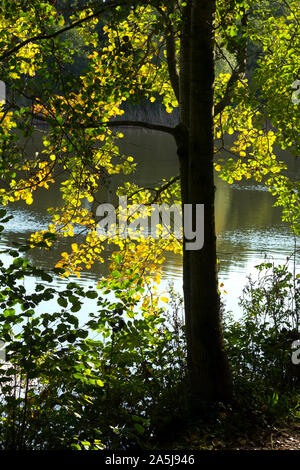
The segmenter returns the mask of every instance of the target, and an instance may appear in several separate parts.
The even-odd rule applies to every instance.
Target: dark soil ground
[[[231,441],[226,438],[226,441],[218,439],[213,439],[205,445],[194,432],[186,437],[186,443],[181,442],[179,447],[188,447],[189,449],[212,450],[300,450],[300,424],[288,424],[288,427],[274,427],[264,432],[257,430],[252,436],[251,434],[238,436],[233,437]]]
[[[171,446],[172,449],[183,450],[183,449],[200,450],[243,451],[266,450],[270,451],[287,450],[300,450],[300,423],[298,419],[297,421],[282,423],[277,425],[255,426],[251,429],[247,428],[244,433],[239,430],[229,429],[221,438],[219,433],[214,437],[209,430],[207,434],[200,432],[196,428],[191,431],[186,433],[185,437],[181,437],[176,443]]]
[[[294,424],[287,428],[275,428],[270,432],[263,436],[256,438],[256,442],[243,440],[235,446],[231,447],[231,449],[236,450],[242,449],[253,450],[300,450],[300,424]]]

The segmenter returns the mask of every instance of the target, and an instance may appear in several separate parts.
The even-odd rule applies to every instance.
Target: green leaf
[[[94,299],[98,297],[98,293],[95,291],[89,291],[86,293],[86,297],[92,299]]]
[[[138,432],[139,434],[143,434],[145,431],[144,427],[140,424],[138,423],[134,423],[134,427]]]
[[[116,270],[112,272],[112,276],[116,278],[120,278],[121,274],[119,271]]]
[[[68,303],[68,301],[64,298],[60,297],[57,299],[57,303],[61,306],[65,308],[67,307]]]

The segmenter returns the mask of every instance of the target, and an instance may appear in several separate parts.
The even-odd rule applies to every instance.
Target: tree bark
[[[215,222],[214,217],[214,182],[213,167],[214,145],[213,121],[214,75],[214,28],[215,0],[192,0],[190,10],[190,37],[188,46],[183,42],[183,47],[188,47],[188,60],[182,58],[181,83],[182,100],[186,101],[187,76],[189,76],[189,103],[181,102],[181,117],[183,126],[188,128],[188,148],[180,154],[183,202],[193,204],[193,215],[197,204],[204,204],[204,245],[202,249],[188,252],[184,246],[184,288],[188,357],[188,366],[190,381],[190,405],[192,411],[200,409],[204,403],[215,401],[227,401],[231,399],[232,391],[232,380],[223,341],[220,302],[218,291]]]
[[[190,43],[191,39],[191,5],[189,2],[183,12],[181,36],[180,41],[180,50],[179,67],[180,71],[179,82],[179,97],[180,123],[177,127],[177,133],[176,138],[180,172],[182,209],[184,219],[184,208],[188,201],[189,175],[188,169],[189,155],[189,143],[190,111],[190,87],[191,51]],[[191,344],[191,333],[190,329],[191,325],[190,316],[190,312],[186,307],[190,305],[190,294],[189,294],[191,283],[190,283],[189,260],[188,260],[190,252],[184,249],[183,250],[183,287],[185,310],[185,319],[186,337],[187,345]],[[188,346],[187,351],[188,358],[187,359],[188,364],[192,363],[190,355],[191,350]],[[185,236],[183,239],[183,246],[185,247],[186,241]]]

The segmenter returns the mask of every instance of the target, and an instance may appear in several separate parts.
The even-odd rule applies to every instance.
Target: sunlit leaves
[[[102,24],[93,15],[94,7],[81,8],[67,19],[56,12],[55,6],[42,1],[38,15],[34,3],[26,9],[12,7],[0,17],[0,42],[4,51],[9,51],[17,44],[45,32],[50,33],[60,29],[68,22],[91,18],[72,32],[72,37],[65,34],[52,40],[30,40],[7,59],[7,65],[0,78],[6,81],[13,91],[27,100],[24,106],[1,107],[1,135],[3,139],[1,171],[8,176],[8,187],[0,189],[3,203],[21,200],[32,205],[37,189],[49,190],[58,178],[63,202],[61,207],[48,209],[52,217],[47,232],[62,238],[72,238],[69,252],[63,251],[57,266],[65,270],[65,275],[79,274],[83,267],[90,268],[94,262],[102,262],[105,243],[114,244],[122,253],[122,272],[138,262],[147,279],[156,272],[154,267],[161,264],[165,250],[181,253],[181,241],[174,238],[154,240],[148,232],[140,238],[125,240],[121,237],[99,236],[94,211],[98,190],[107,187],[115,175],[130,175],[135,169],[136,164],[133,157],[119,154],[118,141],[124,134],[112,129],[109,124],[124,115],[125,105],[133,106],[142,100],[162,104],[170,114],[178,105],[170,80],[166,49],[166,38],[171,29],[174,36],[176,71],[180,72],[179,48],[180,44],[182,2],[175,8],[170,2],[155,2],[126,9],[117,9],[101,18]],[[215,105],[219,104],[227,93],[232,72],[249,37],[264,50],[252,85],[240,74],[230,92],[230,99],[215,121],[216,152],[215,167],[221,177],[230,183],[237,180],[254,178],[260,182],[280,173],[285,167],[275,156],[274,145],[291,146],[297,138],[299,114],[290,100],[292,83],[299,68],[296,1],[290,1],[291,11],[285,18],[265,11],[256,0],[246,0],[232,3],[219,0],[216,20],[216,48],[228,71],[217,76],[215,82]],[[149,207],[152,202],[169,204],[180,203],[180,187],[178,181],[172,184],[145,190],[129,182],[122,184],[117,194],[129,196],[129,204],[143,204]],[[41,119],[48,127],[40,153],[30,158],[11,132],[16,126],[26,138],[33,132],[33,119]],[[45,238],[46,230],[31,235],[32,246],[43,243],[50,247],[53,240]],[[80,48],[84,52],[84,65],[76,76],[71,66]],[[262,121],[267,115],[276,129],[271,129]],[[80,242],[75,238],[78,231],[85,236]],[[112,262],[112,272],[120,271]],[[162,233],[169,228],[157,227]],[[245,22],[245,12],[251,21]],[[228,145],[228,135],[233,141]]]
[[[261,12],[263,22],[258,30],[252,24],[252,40],[261,47],[263,51],[259,59],[257,70],[255,72],[255,83],[264,104],[264,112],[268,117],[277,131],[278,141],[282,148],[292,147],[299,148],[299,133],[300,119],[299,106],[292,103],[292,86],[294,81],[299,78],[300,70],[299,11],[299,2],[293,0],[289,2],[286,16],[280,16],[275,13],[265,13]]]

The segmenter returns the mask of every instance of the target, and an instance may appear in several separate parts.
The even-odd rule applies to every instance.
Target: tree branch
[[[240,73],[238,69],[235,69],[232,73],[229,80],[228,80],[225,92],[223,98],[215,105],[214,110],[214,117],[215,117],[223,111],[230,103],[232,95],[232,91],[233,91],[235,83],[237,82],[240,77]]]
[[[78,127],[83,128],[90,129],[102,126],[113,128],[118,127],[127,127],[142,128],[162,132],[166,133],[173,136],[176,141],[177,137],[177,128],[175,128],[168,126],[141,121],[121,120],[115,120],[117,121],[101,122],[96,122],[89,124],[90,123],[84,124],[79,124]],[[37,121],[41,121],[41,122],[50,124],[49,119],[40,114],[36,113],[32,113],[32,117]]]
[[[173,34],[174,33],[170,33],[166,35],[166,43],[167,59],[170,81],[176,97],[179,102],[179,78],[176,67],[176,53],[175,38]]]
[[[177,70],[176,49],[175,34],[171,23],[169,19],[164,10],[163,11],[159,6],[155,7],[164,19],[166,27],[166,44],[167,62],[170,81],[176,97],[179,102],[179,92],[180,88],[179,81],[179,76]]]
[[[156,124],[140,121],[120,120],[116,120],[118,121],[113,121],[106,123],[101,123],[101,125],[106,125],[109,127],[138,127],[157,131],[167,133],[175,137],[175,128],[163,125]]]
[[[77,27],[81,27],[87,22],[97,17],[106,10],[127,4],[144,3],[148,3],[148,0],[143,0],[135,2],[132,0],[106,0],[106,4],[103,4],[101,8],[86,17],[76,21],[68,26],[58,30],[53,33],[37,35],[27,39],[23,41],[11,49],[3,53],[0,57],[0,63],[6,59],[17,52],[24,47],[30,43],[36,41],[53,39],[60,35]]]
[[[174,176],[176,177],[173,177],[163,185],[159,188],[144,187],[136,190],[129,195],[128,194],[128,199],[130,199],[137,194],[142,191],[148,190],[148,191],[156,193],[149,203],[148,203],[144,205],[150,205],[156,203],[159,199],[160,195],[176,182],[180,181],[180,177],[178,176]]]
[[[243,77],[244,77],[246,68],[247,48],[247,44],[242,42],[242,47],[238,50],[236,55],[237,59],[237,67],[233,70],[230,78],[227,83],[226,89],[223,98],[217,104],[214,109],[214,118],[219,114],[229,105],[236,82]],[[245,11],[241,22],[242,28],[247,28],[247,15]]]

